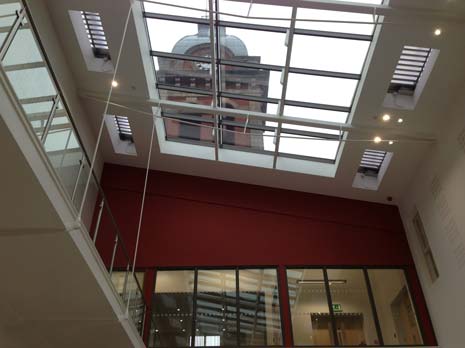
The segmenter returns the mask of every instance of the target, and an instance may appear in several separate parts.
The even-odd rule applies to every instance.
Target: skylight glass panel
[[[144,3],[144,7],[145,11],[150,12],[169,15],[189,17],[196,18],[207,18],[209,13],[208,5],[208,1],[202,0],[191,0],[187,1],[183,0],[156,0],[157,3],[153,3],[146,1]],[[171,5],[177,5],[175,6],[169,6]]]
[[[370,45],[370,41],[352,40],[304,35],[294,35],[293,42],[290,66],[293,67],[320,70],[339,72],[346,73],[360,74],[362,70],[367,54]],[[309,54],[309,47],[311,47],[311,54]]]
[[[234,54],[231,49],[225,48],[221,50],[221,58],[247,62],[284,66],[286,60],[287,48],[285,45],[285,33],[273,32],[258,30],[242,29],[226,27],[220,27],[225,29],[220,31],[221,42],[223,47],[228,47],[228,43],[224,40],[233,40],[231,44],[235,47],[238,54]]]
[[[290,100],[337,106],[350,107],[358,84],[358,80],[310,75],[291,73],[289,74],[286,99]]]
[[[287,116],[316,120],[342,123],[346,123],[349,113],[345,112],[330,110],[319,109],[303,107],[285,105],[284,110],[284,115]]]
[[[210,43],[209,26],[204,24],[190,23],[176,21],[147,18],[147,24],[151,46],[152,50],[157,51],[198,56],[203,56],[208,55]],[[196,43],[198,48],[201,44],[203,49],[192,51],[193,46],[192,43]]]
[[[239,2],[224,0],[219,0],[219,13],[220,11],[219,19],[222,21],[227,21],[262,25],[286,27],[287,29],[290,25],[290,21],[292,13],[291,7],[260,4],[256,4],[245,2]],[[278,20],[273,18],[284,18],[287,20]],[[253,17],[270,18],[268,19],[258,19]]]
[[[340,143],[338,140],[338,131],[302,126],[287,124],[283,124],[280,138],[279,149],[280,153],[331,160],[335,160]]]
[[[81,11],[81,15],[86,29],[87,35],[95,56],[99,58],[109,58],[109,49],[101,18],[99,13],[86,11]]]
[[[372,35],[374,28],[374,24],[362,24],[342,23],[320,22],[302,21],[305,19],[319,20],[342,21],[362,22],[373,23],[373,15],[347,12],[322,10],[303,8],[299,8],[297,11],[297,17],[296,28],[313,30],[334,32],[355,34],[364,35]]]
[[[230,149],[289,157],[327,160],[333,163],[340,145],[340,135],[338,130],[333,130],[289,124],[278,127],[281,110],[285,116],[311,120],[346,123],[353,106],[354,97],[371,42],[374,27],[372,15],[308,9],[297,9],[297,17],[303,19],[354,21],[363,21],[367,24],[296,21],[296,31],[287,39],[292,39],[292,47],[285,46],[286,36],[291,23],[291,7],[222,0],[215,1],[214,31],[210,30],[208,1],[160,0],[166,4],[145,3],[146,17],[157,81],[157,86],[161,98],[184,103],[193,103],[277,115],[277,122],[272,122],[253,117],[218,115],[220,131],[219,142],[213,137],[211,127],[203,127],[205,121],[201,119],[193,120],[199,123],[182,126],[182,120],[164,121],[170,125],[165,129],[168,139],[211,146],[221,146]],[[291,53],[289,71],[285,66],[289,49]],[[169,8],[168,3],[185,6],[177,9]],[[379,1],[363,0],[364,4],[375,4]],[[276,152],[277,137],[280,137],[280,149]],[[211,45],[211,33],[217,44]],[[216,57],[212,67],[212,49]],[[284,111],[278,108],[279,103],[283,103]],[[186,5],[201,10],[186,9]],[[270,20],[254,18],[265,17]],[[286,92],[283,98],[283,86]]]

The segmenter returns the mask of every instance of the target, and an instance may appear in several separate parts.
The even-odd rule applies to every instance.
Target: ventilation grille
[[[98,58],[103,58],[110,59],[109,50],[107,40],[104,31],[102,22],[99,13],[83,11],[81,11],[82,18],[86,29],[87,35],[95,56]]]
[[[385,158],[387,153],[384,151],[372,150],[366,149],[363,155],[358,172],[367,175],[376,176],[378,175],[383,162]]]
[[[129,122],[128,118],[125,116],[114,116],[114,120],[119,134],[119,138],[123,141],[128,141],[132,142],[134,141],[132,131]]]
[[[404,46],[388,90],[389,93],[397,93],[410,95],[414,92],[418,82],[424,70],[427,61],[431,52],[431,48],[426,48],[411,46]]]

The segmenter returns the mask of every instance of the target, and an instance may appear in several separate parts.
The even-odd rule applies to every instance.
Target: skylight
[[[125,116],[114,116],[114,120],[116,127],[117,128],[120,140],[125,141],[133,142],[134,141],[132,131],[129,122],[128,118]]]
[[[162,108],[162,116],[166,116],[164,127],[167,140],[273,155],[277,157],[288,157],[335,163],[343,134],[340,130],[311,127],[279,121],[281,115],[310,120],[346,123],[354,105],[354,100],[373,35],[373,15],[333,11],[328,11],[222,0],[212,1],[219,7],[213,9],[213,17],[210,21],[209,1],[201,0],[186,1],[176,0],[161,0],[156,3],[144,2],[145,14],[156,75],[156,86],[161,99],[276,115],[276,122],[222,114],[209,115]],[[309,19],[365,22],[369,24],[310,22]],[[364,0],[356,2],[367,4],[382,4],[381,0]],[[220,127],[220,136],[216,140],[212,128]],[[217,58],[212,66],[212,54]],[[185,6],[181,8],[168,5]],[[211,22],[215,27],[210,30]]]
[[[366,175],[373,176],[377,176],[379,172],[387,153],[384,151],[366,149],[363,155],[358,172]]]
[[[391,81],[388,92],[391,93],[397,93],[411,95],[415,90],[418,82],[424,70],[429,57],[431,53],[431,48],[427,48],[411,46],[404,46]]]
[[[93,50],[94,54],[97,58],[110,58],[108,45],[100,15],[95,12],[81,11],[81,15],[85,26],[89,41]]]

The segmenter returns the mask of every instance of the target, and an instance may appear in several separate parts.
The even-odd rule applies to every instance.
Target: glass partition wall
[[[272,268],[240,269],[228,269],[161,270],[157,272],[152,304],[153,325],[151,330],[149,343],[149,347],[228,346],[279,346],[283,343],[281,326],[277,270]]]
[[[217,347],[282,346],[284,342],[281,321],[277,268],[245,268],[201,269],[194,268],[189,270],[157,270],[152,303],[152,325],[150,333],[149,347],[196,347],[213,346]],[[287,269],[287,285],[293,342],[293,346],[418,346],[424,344],[404,270],[399,268],[301,267]]]
[[[422,337],[403,269],[309,268],[287,268],[288,289],[291,317],[294,346],[396,346],[423,345]]]

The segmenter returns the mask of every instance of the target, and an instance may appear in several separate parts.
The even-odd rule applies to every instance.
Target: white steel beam
[[[217,82],[222,83],[218,79],[218,73],[216,64],[217,60],[216,33],[215,35],[216,27],[215,25],[216,21],[216,13],[214,7],[214,0],[209,0],[209,30],[210,34],[211,64],[212,86],[212,107],[217,109],[218,105],[218,89]],[[219,145],[218,114],[213,113],[215,129],[214,127],[213,133],[215,148],[215,160],[218,160],[219,150]]]
[[[280,102],[278,106],[278,115],[280,119],[276,132],[275,147],[273,163],[273,168],[275,170],[279,151],[280,137],[282,126],[282,118],[284,111],[286,96],[288,82],[289,72],[290,63],[291,59],[293,42],[295,26],[296,22],[297,8],[293,6],[290,27],[287,34],[286,39],[287,51],[285,65],[283,70],[281,79],[282,87],[282,92]]]

